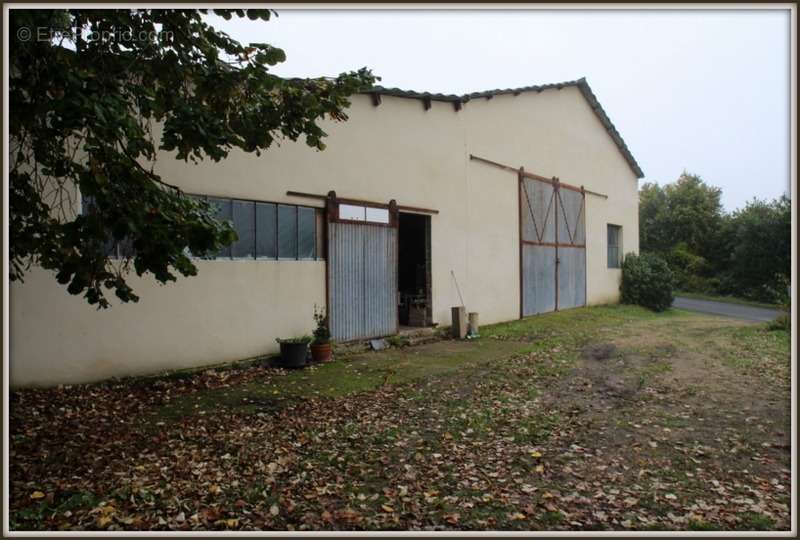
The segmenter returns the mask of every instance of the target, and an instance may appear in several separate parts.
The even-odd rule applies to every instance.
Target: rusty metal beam
[[[345,198],[336,196],[336,201],[347,204],[359,205],[363,205],[380,208],[390,208],[389,204],[361,199]],[[397,210],[402,211],[423,213],[432,214],[439,214],[439,210],[403,205],[396,205]],[[321,200],[329,199],[327,195],[314,194],[294,191],[286,191],[287,196],[307,198]]]
[[[559,187],[596,196],[607,199],[607,195],[586,189],[582,186],[578,186],[561,182],[557,179],[551,179],[525,171],[521,168],[517,168],[506,165],[471,154],[469,154],[470,160],[473,160],[485,163],[514,173],[521,174],[525,177],[547,183],[554,186],[558,183]]]
[[[523,238],[524,234],[523,227],[523,213],[522,208],[523,186],[524,179],[523,176],[523,169],[521,166],[518,176],[518,233],[520,241],[519,246],[519,318],[524,319],[524,265]]]
[[[527,240],[522,240],[523,244],[540,246],[547,247],[570,248],[586,248],[585,244],[574,244],[559,242],[539,242]]]
[[[555,254],[555,266],[554,264],[555,272],[555,306],[554,308],[556,312],[559,311],[559,267],[560,261],[558,251],[558,241],[559,237],[558,232],[558,205],[554,204],[554,227],[555,229],[554,234],[555,244],[554,248]],[[560,187],[560,184],[558,180],[554,178],[553,189],[554,190],[553,194],[554,198],[559,196],[558,191]]]

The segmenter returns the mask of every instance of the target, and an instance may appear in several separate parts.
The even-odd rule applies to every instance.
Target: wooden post
[[[518,174],[518,224],[519,246],[519,317],[521,320],[524,316],[524,285],[523,242],[524,240],[522,200],[523,195],[524,167],[520,167]]]

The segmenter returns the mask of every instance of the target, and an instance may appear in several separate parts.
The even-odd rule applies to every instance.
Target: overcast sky
[[[788,11],[384,11],[325,11],[279,10],[279,17],[266,23],[208,17],[212,25],[243,42],[266,42],[284,49],[288,60],[274,71],[283,76],[330,75],[369,66],[385,86],[422,91],[457,93],[522,86],[586,78],[646,174],[644,181],[670,183],[686,170],[723,189],[723,204],[728,211],[743,206],[751,197],[772,198],[789,192],[790,20]]]

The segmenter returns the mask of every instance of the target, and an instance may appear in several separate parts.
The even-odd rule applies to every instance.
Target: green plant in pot
[[[314,318],[316,326],[313,332],[314,337],[311,343],[311,355],[314,362],[326,362],[331,361],[332,357],[331,337],[328,322],[328,316],[324,309],[318,309],[315,304],[314,313]]]
[[[308,336],[303,336],[294,338],[276,339],[280,346],[280,351],[281,355],[280,362],[280,367],[291,368],[301,368],[307,365],[308,346],[312,338]]]

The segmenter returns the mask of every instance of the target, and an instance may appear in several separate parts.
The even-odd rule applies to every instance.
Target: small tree
[[[622,303],[640,305],[658,312],[668,309],[672,304],[674,298],[673,293],[673,276],[667,264],[661,257],[654,254],[644,253],[637,255],[629,252],[626,256],[622,265],[622,278],[620,287]]]

